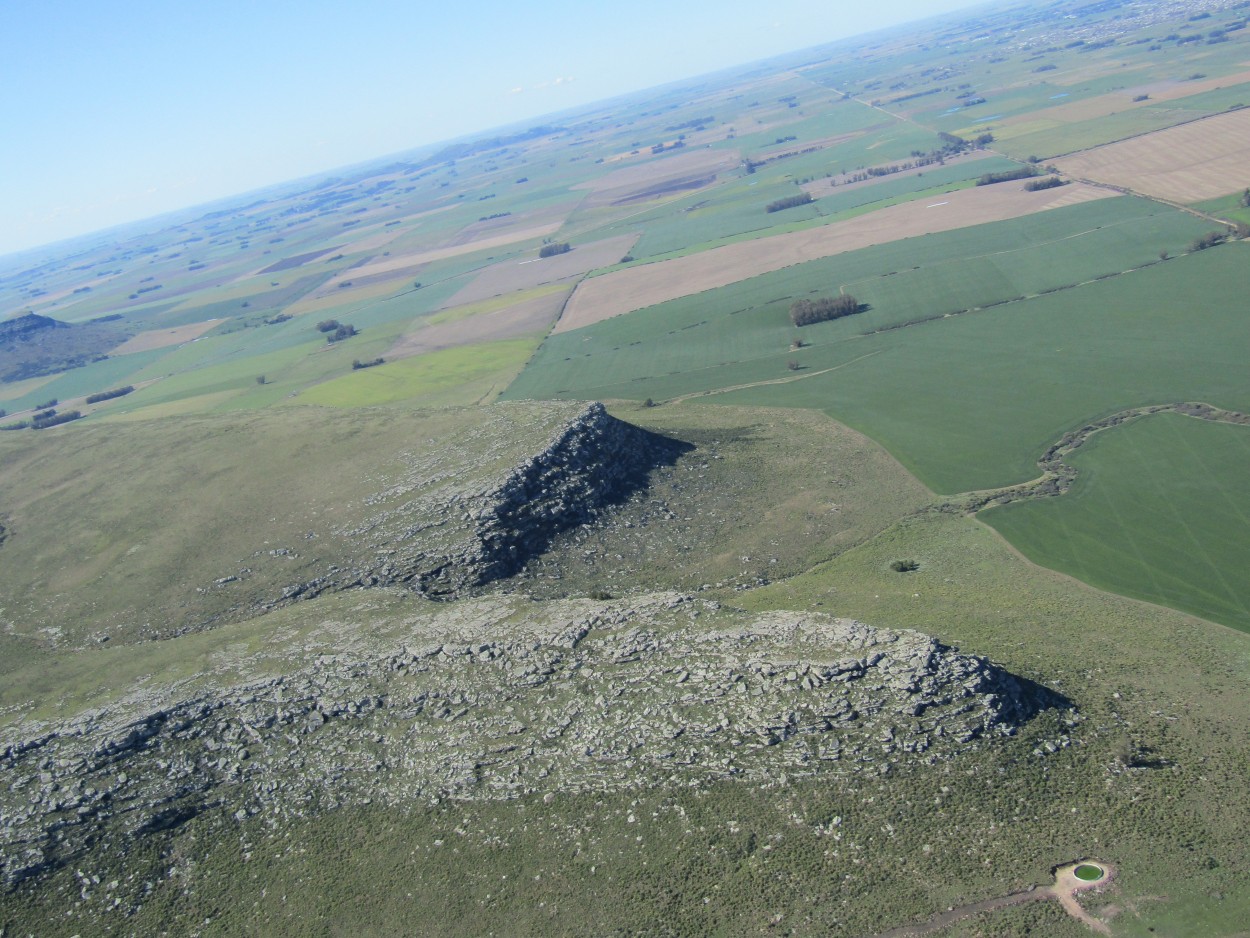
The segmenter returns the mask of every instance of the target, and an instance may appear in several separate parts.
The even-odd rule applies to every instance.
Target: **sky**
[[[319,0],[0,0],[0,254],[4,254],[635,91],[968,6],[968,0],[888,0],[852,4],[818,0],[717,0],[716,4],[658,0],[546,0],[542,2],[357,0],[352,4]]]

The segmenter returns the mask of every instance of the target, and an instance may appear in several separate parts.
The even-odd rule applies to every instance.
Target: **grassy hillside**
[[[1078,900],[1116,935],[1239,935],[1250,918],[1250,766],[1246,467],[1250,428],[1161,413],[1106,428],[1071,450],[1072,489],[968,517],[958,507],[1037,477],[1049,447],[1124,410],[1191,400],[1250,413],[1244,188],[1238,154],[1198,159],[1249,102],[1250,25],[1244,5],[1204,0],[1183,7],[1001,4],[826,46],[570,111],[526,132],[500,131],[271,189],[222,206],[0,263],[0,318],[34,314],[117,330],[99,362],[0,385],[4,423],[51,397],[85,417],[55,430],[0,432],[0,837],[0,934],[872,935],[1050,882],[1055,866],[1086,856],[1112,865],[1116,876]],[[1074,936],[1090,930],[1048,898],[960,919],[933,934]],[[854,315],[796,328],[791,304],[845,294],[859,301]],[[983,175],[1032,168],[1069,185],[1025,194],[1023,178],[977,187]],[[1129,139],[1127,182],[1081,149]],[[588,295],[633,311],[597,322]],[[84,396],[128,384],[134,393],[88,407]],[[814,201],[769,213],[768,203],[806,192]],[[543,245],[568,242],[571,251],[540,261]]]

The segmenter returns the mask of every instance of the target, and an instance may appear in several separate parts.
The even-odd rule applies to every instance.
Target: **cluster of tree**
[[[1066,185],[1066,181],[1055,175],[1050,175],[1042,178],[1031,180],[1025,184],[1024,189],[1027,191],[1038,191],[1062,186]]]
[[[992,173],[986,173],[979,177],[976,183],[977,187],[1028,178],[1037,174],[1037,169],[1029,165],[1018,169]]]
[[[1240,202],[1243,207],[1250,207],[1250,188],[1247,188],[1243,193],[1241,197]]]
[[[813,199],[809,193],[804,192],[799,194],[774,201],[770,203],[766,206],[766,213],[773,213],[787,209],[811,203]]]
[[[483,222],[493,220],[510,216],[512,214],[509,210],[504,212],[497,213],[486,216],[483,216],[478,219],[479,222]]]
[[[540,249],[539,254],[539,258],[545,258],[562,254],[567,253],[572,250],[570,244],[565,241],[560,243],[551,243],[543,245]]]
[[[791,320],[795,326],[799,326],[838,319],[858,313],[863,308],[856,298],[847,293],[839,296],[814,300],[801,299],[794,302],[790,310]]]
[[[35,405],[35,410],[42,410],[56,407],[60,401],[56,398],[52,398],[45,402]]]
[[[82,415],[77,409],[60,413],[54,413],[49,416],[43,417],[36,415],[30,422],[31,429],[39,430],[48,428],[80,419]]]
[[[703,130],[705,125],[714,122],[715,117],[709,114],[708,116],[691,119],[665,128],[665,132],[673,132],[688,129]]]
[[[85,402],[89,404],[97,403],[124,396],[133,392],[134,388],[132,385],[121,387],[103,392],[94,393],[86,397]]]
[[[887,103],[892,104],[897,104],[927,96],[939,93],[946,89],[940,87],[933,88],[904,95],[892,99]]]
[[[1228,235],[1226,231],[1216,230],[1199,236],[1190,244],[1191,251],[1201,251],[1227,241]]]
[[[686,146],[684,140],[680,139],[668,144],[662,142],[652,145],[651,152],[653,155],[674,149],[682,148]]]
[[[27,421],[19,421],[4,425],[0,425],[0,431],[9,431],[20,430],[28,428],[31,424]]]
[[[289,314],[282,313],[264,321],[266,325],[276,325],[288,321],[292,318]]]
[[[316,329],[326,335],[328,343],[333,343],[357,335],[356,329],[350,324],[343,324],[333,319],[318,322]]]
[[[352,370],[359,370],[384,364],[384,358],[380,357],[370,361],[364,362],[357,360],[353,360],[352,365]]]

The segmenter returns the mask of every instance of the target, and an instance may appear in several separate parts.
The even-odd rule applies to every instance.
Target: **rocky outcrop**
[[[563,601],[543,604],[501,597],[446,604],[423,603],[389,647],[325,655],[291,647],[288,669],[264,680],[147,700],[86,712],[59,725],[16,724],[0,740],[0,838],[4,877],[11,884],[81,858],[90,849],[121,850],[212,808],[218,818],[262,817],[272,823],[352,804],[440,799],[507,799],[530,793],[697,785],[729,777],[771,784],[814,773],[837,779],[885,773],[900,762],[947,760],[996,737],[1009,736],[1044,707],[1068,707],[1068,701],[979,657],[966,655],[917,632],[876,629],[859,622],[791,612],[751,615],[681,594],[656,594],[626,602]],[[1069,743],[1064,734],[1046,745],[1052,751]]]
[[[93,323],[71,324],[33,313],[0,322],[0,381],[12,382],[81,366],[103,357],[107,351],[125,339],[127,334],[114,324]]]
[[[645,487],[652,470],[673,462],[691,446],[613,418],[600,403],[592,403],[557,428],[547,443],[535,454],[497,475],[478,488],[434,491],[433,497],[416,497],[393,506],[387,503],[386,492],[376,495],[379,511],[340,535],[353,543],[351,549],[362,561],[345,567],[335,566],[320,577],[286,587],[280,596],[263,603],[264,609],[342,589],[401,585],[432,598],[454,598],[518,572],[564,531],[595,522],[606,511]],[[420,465],[412,481],[401,484],[418,491],[429,468]]]

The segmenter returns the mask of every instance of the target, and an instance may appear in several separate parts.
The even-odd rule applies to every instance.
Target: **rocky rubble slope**
[[[329,624],[343,635],[336,654],[316,654],[312,646],[289,648],[284,666],[260,659],[252,672],[272,676],[180,697],[175,687],[52,725],[15,721],[0,735],[0,833],[4,876],[10,884],[80,858],[90,849],[126,850],[135,840],[181,824],[209,808],[240,823],[254,815],[271,822],[374,800],[399,806],[438,799],[507,799],[530,793],[696,785],[730,776],[765,783],[819,772],[835,778],[887,771],[901,760],[944,761],[995,736],[1010,735],[1041,708],[1067,705],[1061,698],[978,657],[962,654],[921,633],[873,628],[860,622],[792,612],[751,615],[683,594],[666,593],[612,602],[569,600],[544,603],[499,596],[447,604],[412,600],[401,622],[371,627],[372,643],[358,625]]]

